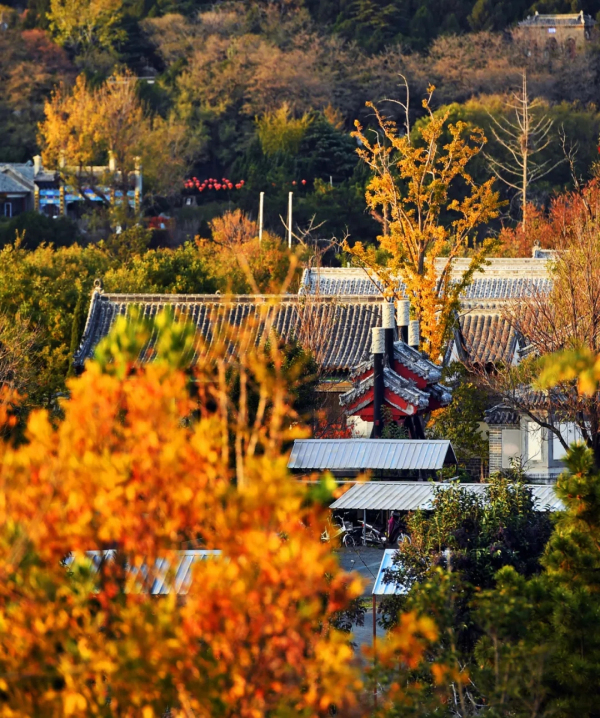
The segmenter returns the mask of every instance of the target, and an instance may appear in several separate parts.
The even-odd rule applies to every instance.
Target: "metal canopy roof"
[[[385,549],[384,553],[372,591],[372,595],[402,595],[408,593],[408,589],[404,586],[398,584],[394,581],[388,582],[385,581],[386,571],[394,568],[394,556],[397,552],[397,549]]]
[[[456,463],[456,458],[450,442],[446,440],[406,440],[384,439],[312,439],[310,440],[295,440],[288,464],[288,468],[298,470],[360,471],[377,470],[430,470],[441,469],[444,465]]]
[[[430,510],[432,506],[434,487],[449,487],[453,484],[425,482],[411,482],[389,481],[385,482],[371,481],[366,483],[356,484],[332,504],[330,508],[336,510],[388,510],[411,511],[419,509]],[[549,485],[527,485],[532,491],[537,510],[544,511],[558,511],[564,508],[562,504],[555,494],[553,486]],[[486,489],[486,484],[460,484],[459,486],[475,493],[483,494]]]
[[[206,560],[220,556],[221,550],[188,549],[176,552],[176,563],[172,566],[166,558],[157,558],[151,567],[145,560],[140,567],[127,566],[127,571],[131,577],[136,578],[139,574],[140,578],[138,589],[146,584],[149,574],[152,569],[152,584],[149,588],[150,595],[166,595],[174,591],[179,595],[187,594],[191,584],[192,576],[192,567],[196,562]],[[91,566],[94,573],[98,571],[103,561],[113,561],[117,552],[112,549],[108,550],[102,550],[86,551],[86,558],[91,561]],[[74,562],[75,558],[72,554],[65,562],[68,567]],[[145,592],[147,588],[140,588]]]

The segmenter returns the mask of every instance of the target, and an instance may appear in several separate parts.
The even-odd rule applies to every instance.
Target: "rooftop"
[[[307,439],[295,441],[287,467],[293,470],[315,471],[336,471],[334,472],[379,470],[392,471],[437,470],[444,466],[457,463],[453,448],[448,440],[355,439]]]
[[[363,483],[358,483],[353,486],[330,506],[331,510],[394,510],[403,511],[432,510],[435,489],[449,489],[457,484],[424,482],[390,481],[382,482],[370,481]],[[556,496],[553,486],[528,485],[532,492],[536,510],[543,511],[558,511],[563,509],[562,503]],[[487,484],[458,484],[459,487],[480,495],[485,493]]]
[[[569,26],[585,26],[590,27],[597,23],[591,16],[581,11],[576,14],[540,14],[537,12],[533,15],[528,16],[526,19],[518,23],[518,27],[528,27],[535,26],[546,27]]]
[[[285,341],[304,334],[320,365],[328,371],[348,371],[365,358],[371,343],[371,328],[381,324],[381,302],[378,297],[360,296],[328,297],[307,299],[296,295],[271,296],[261,295],[236,295],[227,297],[219,295],[135,294],[106,294],[98,290],[93,294],[82,341],[74,360],[75,366],[82,367],[86,359],[91,358],[98,343],[109,331],[118,316],[130,317],[134,307],[150,318],[170,306],[179,317],[192,323],[206,342],[209,350],[217,338],[223,338],[228,326],[246,328],[257,344],[265,330],[273,329]],[[311,329],[319,347],[311,347]]]
[[[485,266],[475,273],[472,283],[468,286],[463,294],[463,301],[470,302],[477,300],[506,300],[521,296],[536,289],[550,288],[549,267],[549,260],[554,257],[550,251],[535,248],[535,257],[527,258],[489,258]],[[364,269],[351,267],[345,268],[324,268],[304,270],[301,286],[304,293],[325,296],[349,294],[382,297],[382,285]],[[469,268],[471,260],[467,258],[461,258],[454,261],[452,269],[452,279],[457,282]],[[441,258],[436,261],[437,272],[441,272],[449,260]],[[398,289],[403,286],[398,280]]]

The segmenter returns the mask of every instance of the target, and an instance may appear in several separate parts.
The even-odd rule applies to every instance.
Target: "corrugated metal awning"
[[[332,504],[330,508],[336,510],[388,510],[411,511],[419,509],[430,510],[432,505],[434,487],[449,487],[453,484],[422,482],[399,482],[394,481],[382,482],[371,481],[352,486],[349,490]],[[539,485],[527,485],[532,491],[537,510],[544,511],[558,511],[564,509],[561,501],[556,497],[553,486]],[[486,488],[486,484],[459,484],[460,487],[476,493],[483,494]]]
[[[397,549],[385,549],[384,553],[372,591],[372,595],[403,595],[409,592],[407,588],[392,581],[387,583],[385,580],[386,572],[394,567],[394,556],[397,552]]]
[[[456,463],[456,458],[449,440],[412,440],[378,439],[311,439],[312,440],[295,440],[288,464],[288,468],[298,470],[360,471],[377,470],[432,470],[441,469],[444,465]]]
[[[126,570],[130,576],[137,580],[138,574],[140,578],[138,587],[145,593],[149,575],[153,579],[148,592],[152,595],[168,595],[173,589],[177,595],[186,595],[191,584],[191,574],[193,565],[197,562],[217,557],[221,554],[220,550],[189,549],[176,552],[176,562],[172,570],[169,560],[162,558],[157,558],[152,569],[145,560],[139,567],[126,566]],[[86,556],[91,562],[93,571],[97,573],[103,561],[111,561],[115,559],[116,550],[110,550],[87,551]],[[64,562],[67,566],[71,565],[76,558],[72,555]]]

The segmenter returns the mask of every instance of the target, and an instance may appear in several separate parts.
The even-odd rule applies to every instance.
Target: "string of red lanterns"
[[[226,190],[241,189],[245,184],[245,180],[241,180],[235,183],[225,177],[220,180],[213,178],[206,179],[202,182],[196,177],[184,181],[184,184],[185,189],[196,189],[200,192],[202,192],[206,189],[215,190]]]
[[[223,190],[231,190],[235,189],[239,190],[243,188],[245,184],[245,180],[241,180],[235,183],[224,177],[219,180],[212,178],[206,179],[202,182],[196,177],[192,177],[192,178],[184,181],[183,184],[186,189],[194,190],[195,189],[202,193],[205,190],[214,190],[218,191]],[[307,184],[307,180],[303,179],[299,183],[304,186]],[[296,180],[295,180],[290,183],[294,186],[298,184]],[[275,186],[275,183],[271,183]]]

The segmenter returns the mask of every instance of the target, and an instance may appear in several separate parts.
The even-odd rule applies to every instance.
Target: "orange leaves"
[[[377,654],[377,661],[381,666],[391,668],[400,665],[412,669],[416,669],[424,659],[427,647],[438,639],[438,631],[432,619],[426,616],[419,616],[413,611],[400,614],[399,623],[389,634],[382,647],[378,647]]]
[[[332,616],[361,592],[361,584],[341,572],[328,544],[320,542],[325,510],[288,476],[281,445],[291,412],[277,346],[250,348],[244,362],[247,386],[269,397],[260,414],[250,397],[242,411],[234,374],[219,373],[219,366],[232,370],[233,358],[225,366],[222,354],[200,364],[195,380],[170,366],[165,358],[176,356],[183,334],[164,320],[159,360],[142,367],[125,361],[126,371],[102,371],[99,363],[90,363],[82,376],[69,382],[70,397],[62,403],[64,418],[54,427],[44,412],[33,413],[28,425],[28,444],[4,448],[0,466],[0,576],[0,717],[18,714],[41,716],[83,715],[160,716],[170,706],[176,714],[252,718],[271,714],[326,715],[332,702],[350,714],[360,685],[347,635],[330,628]],[[173,589],[179,549],[191,546],[220,550],[220,555],[195,563],[187,592],[177,595]],[[114,559],[94,567],[84,552],[115,547]],[[172,590],[157,597],[148,593],[158,579]],[[165,575],[164,560],[172,567]]]

